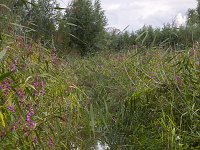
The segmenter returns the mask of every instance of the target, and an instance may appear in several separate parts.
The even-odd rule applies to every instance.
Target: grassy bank
[[[18,38],[17,43],[5,36],[8,41],[1,46],[0,79],[1,83],[0,102],[0,141],[1,149],[90,149],[96,145],[98,141],[105,143],[112,149],[198,149],[200,138],[199,114],[200,102],[199,49],[178,52],[173,52],[161,50],[138,51],[134,50],[119,53],[107,52],[83,58],[68,56],[64,59],[57,57],[55,53],[42,47],[35,43],[25,43],[23,38]]]

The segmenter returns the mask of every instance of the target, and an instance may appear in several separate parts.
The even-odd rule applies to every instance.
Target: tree
[[[197,8],[196,8],[198,19],[198,24],[200,21],[200,0],[197,0]]]
[[[23,0],[14,0],[16,1],[10,0],[1,0],[0,5],[0,46],[3,40],[2,35],[3,31],[4,32],[8,34],[16,34],[20,35],[21,31],[22,30],[13,25],[15,24],[10,24],[13,23],[20,24],[20,23],[22,20],[22,14],[23,14],[25,9],[24,5],[28,4],[27,3],[22,1]]]
[[[58,28],[55,33],[54,40],[56,44],[56,48],[57,48],[62,51],[67,50],[69,46],[70,38],[69,34],[70,34],[69,30],[69,26],[67,22],[65,22],[67,21],[62,19],[59,21],[59,25]]]
[[[187,15],[187,25],[190,26],[197,25],[198,23],[198,17],[199,19],[197,11],[194,9],[189,9]]]
[[[11,14],[10,10],[9,5],[11,2],[12,1],[8,1],[4,0],[0,2],[0,12],[1,16],[0,17],[0,47],[3,40],[2,35],[2,34],[8,25],[9,21],[10,17],[11,19]]]
[[[104,32],[104,27],[105,27],[107,23],[106,18],[104,15],[104,11],[102,9],[100,5],[100,0],[96,0],[93,5],[91,1],[92,0],[73,0],[70,4],[67,9],[64,17],[67,21],[67,22],[72,24],[70,27],[70,36],[71,34],[70,41],[70,46],[79,50],[80,50],[82,56],[94,50],[102,39]]]
[[[55,9],[54,9],[56,6],[56,0],[34,0],[30,1],[35,5],[30,5],[30,9],[27,13],[26,17],[26,22],[28,21],[30,25],[30,27],[36,30],[35,34],[34,32],[32,39],[33,37],[36,41],[38,39],[42,42],[51,41],[53,37],[53,36],[56,29],[57,16],[56,18],[57,13]]]

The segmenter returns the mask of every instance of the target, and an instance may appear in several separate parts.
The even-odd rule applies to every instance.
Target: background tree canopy
[[[67,9],[63,18],[63,19],[72,24],[72,25],[69,26],[70,34],[70,46],[81,51],[81,54],[84,55],[88,52],[91,52],[98,48],[98,43],[99,45],[102,40],[104,35],[105,29],[105,27],[107,23],[106,17],[104,16],[104,12],[101,8],[99,0],[95,0],[94,4],[89,0],[73,0],[69,5]]]
[[[135,44],[143,49],[150,49],[156,47],[162,47],[169,48],[176,50],[181,50],[191,46],[200,40],[199,36],[200,32],[200,1],[198,0],[198,4],[196,9],[189,9],[187,15],[187,25],[178,28],[173,24],[167,23],[161,28],[154,28],[151,26],[145,26],[138,30],[131,33],[128,31],[121,31],[116,34],[112,34],[106,31],[107,20],[103,10],[102,10],[100,1],[96,0],[93,2],[90,0],[72,0],[64,9],[60,8],[56,0],[30,0],[32,1],[20,0],[14,1],[10,0],[8,1],[2,0],[2,4],[5,4],[11,11],[5,7],[0,10],[3,15],[1,18],[1,23],[0,32],[6,31],[13,32],[16,34],[24,35],[25,34],[34,40],[43,43],[44,46],[56,49],[61,54],[68,53],[71,51],[76,51],[83,56],[89,54],[102,50],[109,49],[119,51],[134,47]],[[11,22],[14,22],[25,27],[13,26]],[[0,39],[2,42],[2,38],[0,35]]]

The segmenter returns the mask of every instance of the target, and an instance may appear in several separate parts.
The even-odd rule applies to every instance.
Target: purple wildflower
[[[41,95],[44,95],[45,93],[44,89],[43,88],[40,92]]]
[[[4,93],[7,97],[9,93],[7,89],[5,89],[4,92]]]
[[[10,85],[7,84],[6,87],[7,90],[11,90],[12,89]]]
[[[30,108],[30,109],[27,115],[26,114],[26,119],[28,127],[31,129],[35,128],[36,124],[35,122],[31,120],[31,117],[35,115],[35,114],[32,108]]]
[[[40,87],[44,87],[44,82],[42,80],[40,85],[42,86]]]
[[[24,133],[28,132],[29,131],[27,127],[25,125],[23,128]]]
[[[49,146],[52,147],[53,145],[53,139],[51,137],[49,140]]]
[[[22,118],[19,118],[18,122],[21,126],[22,124]]]
[[[11,105],[6,108],[10,111],[10,112],[15,113],[16,111],[14,107],[14,105]]]
[[[12,84],[12,80],[8,78],[6,80],[1,82],[0,87],[0,88],[4,93],[7,97],[8,95],[10,90],[11,91],[12,90],[11,86]]]
[[[15,64],[11,64],[10,69],[12,72],[16,72],[17,70],[17,68]]]
[[[12,128],[11,129],[12,133],[13,132],[18,128],[18,122],[15,122]]]
[[[25,93],[21,88],[17,91],[17,95],[23,100],[25,99]]]
[[[12,85],[13,81],[9,78],[6,79],[7,83],[7,84]]]
[[[35,88],[39,86],[39,82],[37,81],[36,80],[33,84]]]
[[[16,58],[11,65],[10,68],[11,71],[16,72],[17,70],[17,65],[18,63]]]
[[[43,81],[40,82],[38,77],[36,77],[34,82],[32,83],[36,90],[35,93],[36,96],[40,95],[44,95],[45,93],[45,85]]]
[[[176,75],[176,77],[175,78],[178,85],[182,85],[183,83],[183,81],[180,76]]]
[[[33,139],[33,143],[36,144],[38,143],[37,137],[34,137]]]
[[[11,130],[13,133],[16,129],[17,131],[17,127],[18,129],[19,125],[22,125],[22,121],[21,116],[13,125],[11,128]]]

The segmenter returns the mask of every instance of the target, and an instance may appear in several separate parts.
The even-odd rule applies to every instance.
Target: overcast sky
[[[186,17],[186,13],[189,8],[196,8],[197,3],[196,0],[101,0],[102,6],[102,7],[105,11],[105,14],[108,20],[108,26],[117,28],[121,30],[125,28],[125,27],[129,25],[128,31],[129,30],[134,30],[134,31],[140,28],[144,25],[151,25],[155,27],[159,27],[163,26],[163,24],[168,22],[172,24],[172,21],[176,19],[177,24],[184,24]],[[60,1],[62,8],[72,0],[57,0]]]

